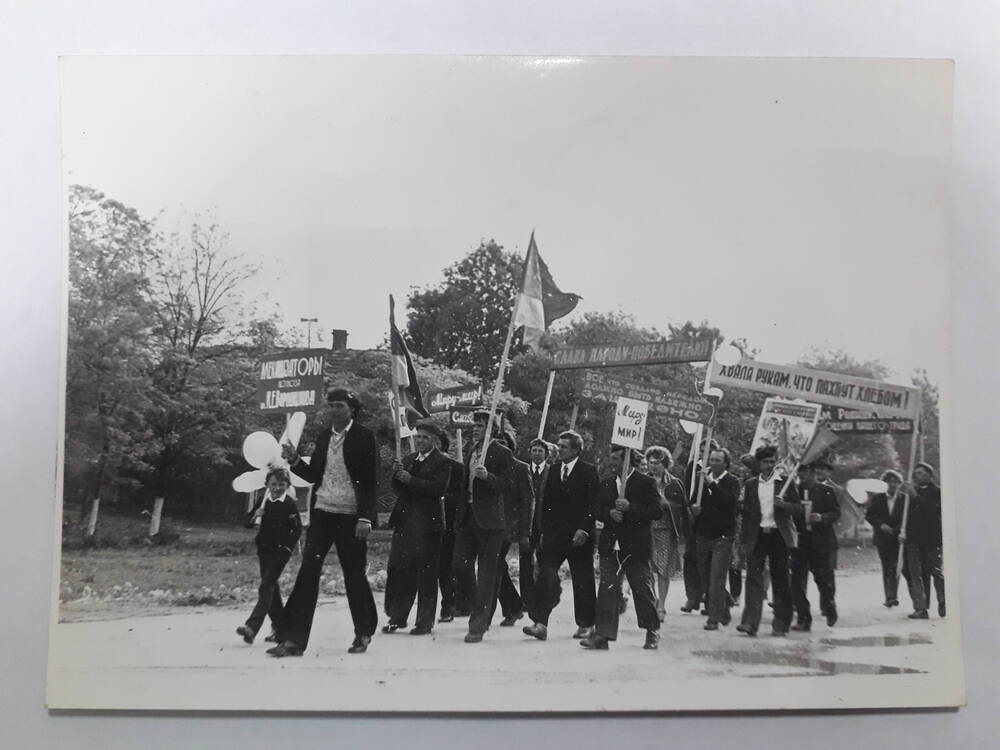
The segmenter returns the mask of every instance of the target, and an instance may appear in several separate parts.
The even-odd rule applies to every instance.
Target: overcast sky
[[[583,296],[576,313],[622,309],[649,327],[707,319],[730,337],[746,337],[766,362],[791,363],[813,346],[846,349],[861,359],[881,358],[903,383],[917,366],[942,379],[948,354],[948,185],[951,127],[951,67],[947,62],[915,61],[605,58],[561,59],[393,57],[255,58],[64,58],[61,81],[67,182],[93,186],[150,216],[163,211],[162,228],[177,229],[199,211],[212,210],[236,249],[266,266],[253,291],[268,292],[289,323],[318,316],[321,329],[346,328],[352,347],[374,346],[385,337],[388,292],[403,301],[410,287],[436,283],[444,268],[488,237],[523,254],[531,231],[559,286]]]

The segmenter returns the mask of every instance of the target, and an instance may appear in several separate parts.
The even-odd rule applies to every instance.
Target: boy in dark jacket
[[[237,632],[247,644],[251,644],[263,623],[265,615],[269,615],[274,631],[280,631],[283,608],[278,582],[280,576],[301,534],[302,527],[300,515],[293,496],[287,493],[290,483],[290,476],[285,468],[273,468],[266,474],[266,490],[248,515],[247,526],[252,529],[259,521],[259,528],[256,540],[261,576],[257,603],[245,624],[238,627]]]

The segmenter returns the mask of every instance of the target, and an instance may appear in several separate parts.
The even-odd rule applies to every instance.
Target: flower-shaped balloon
[[[297,447],[305,424],[306,416],[304,412],[295,412],[290,417],[279,440],[266,431],[256,431],[246,437],[243,444],[243,454],[246,460],[255,469],[243,473],[233,480],[232,487],[236,492],[252,492],[265,487],[267,471],[276,467],[288,468],[288,464],[282,457],[281,445],[286,444]],[[290,472],[292,486],[309,486],[309,482]],[[308,457],[301,460],[308,462]]]
[[[883,493],[887,492],[888,485],[885,481],[874,478],[856,478],[848,481],[845,488],[848,494],[857,504],[862,505],[866,504],[869,499],[871,494]]]

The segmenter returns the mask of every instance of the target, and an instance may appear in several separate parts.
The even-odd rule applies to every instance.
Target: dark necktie
[[[567,482],[569,471],[568,465],[564,464],[562,468],[562,474],[561,478],[563,483]]]

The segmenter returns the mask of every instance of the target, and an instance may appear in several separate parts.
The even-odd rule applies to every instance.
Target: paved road
[[[683,593],[678,581],[672,589],[659,651],[644,651],[632,609],[624,616],[619,640],[606,652],[587,652],[570,636],[574,629],[570,586],[551,619],[549,641],[540,642],[523,635],[519,628],[493,627],[481,644],[464,644],[465,622],[438,625],[431,637],[377,633],[366,655],[346,654],[353,633],[344,597],[323,602],[318,608],[310,648],[303,657],[277,660],[266,655],[263,640],[249,647],[233,631],[248,613],[241,610],[210,608],[174,614],[95,622],[61,623],[52,627],[48,702],[51,707],[112,709],[149,708],[319,711],[342,710],[521,711],[670,710],[914,706],[930,706],[963,701],[957,617],[910,622],[907,608],[883,609],[878,574],[858,573],[837,578],[841,620],[833,629],[817,618],[813,633],[773,639],[765,626],[756,640],[735,632],[733,625],[716,632],[702,631],[703,617],[679,613]]]

